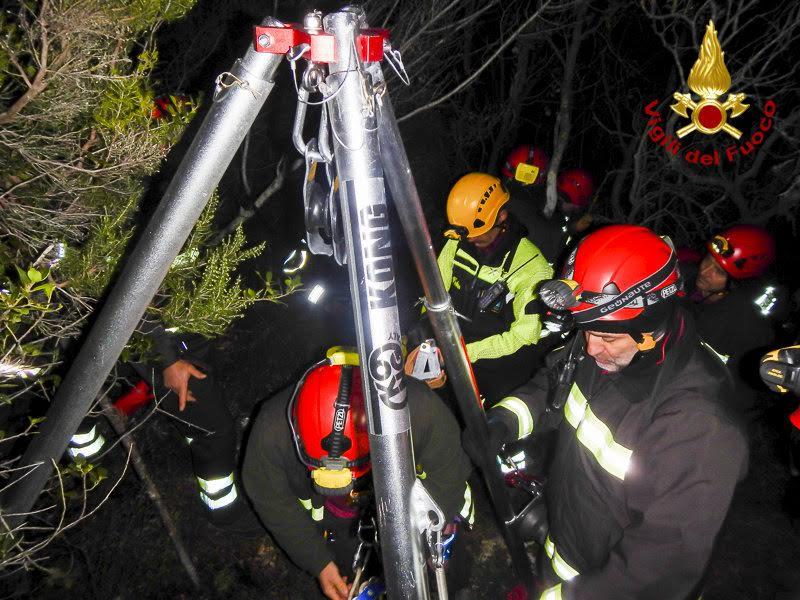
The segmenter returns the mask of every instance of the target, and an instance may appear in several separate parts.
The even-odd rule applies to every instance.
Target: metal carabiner
[[[410,80],[403,63],[400,51],[393,49],[390,42],[386,39],[384,40],[383,49],[386,60],[403,84],[407,86],[410,85]]]

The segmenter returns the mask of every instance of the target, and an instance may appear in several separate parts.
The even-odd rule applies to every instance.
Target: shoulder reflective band
[[[533,418],[528,407],[525,402],[518,398],[514,397],[507,397],[497,403],[496,407],[502,407],[511,412],[516,416],[518,424],[518,435],[517,439],[521,439],[531,434],[533,430]]]
[[[465,490],[464,497],[465,502],[459,514],[463,519],[467,521],[470,526],[474,525],[475,515],[475,508],[470,485],[467,482]]]
[[[701,341],[701,345],[707,349],[717,358],[724,364],[728,364],[727,363],[730,357],[727,355],[722,354],[717,351],[710,345],[706,341]]]
[[[304,249],[298,250],[294,249],[285,260],[283,264],[283,273],[288,274],[293,274],[303,269],[307,264],[309,256],[309,252]]]
[[[541,595],[539,600],[562,600],[561,587],[561,583],[555,586],[547,589]]]
[[[559,553],[556,548],[549,534],[545,541],[545,552],[551,560],[551,564],[556,574],[564,581],[568,581],[579,575],[579,572],[567,563]]]
[[[302,499],[298,498],[299,501],[304,508],[309,511],[311,516],[312,520],[317,521],[322,521],[324,514],[324,507],[314,508],[311,499]]]
[[[577,438],[597,460],[601,467],[620,480],[624,480],[632,454],[631,450],[617,443],[607,425],[594,415],[585,397],[577,385],[573,384],[564,408],[565,416],[570,425],[576,429]]]
[[[631,286],[619,294],[607,300],[606,297],[588,292],[583,292],[581,296],[587,304],[592,302],[592,297],[597,298],[601,296],[601,304],[597,304],[587,309],[572,312],[577,323],[587,323],[609,315],[628,306],[638,300],[643,307],[645,303],[651,304],[667,298],[678,292],[678,285],[668,286],[650,298],[646,298],[655,287],[664,282],[677,267],[677,259],[675,251],[671,251],[666,263],[655,273]]]

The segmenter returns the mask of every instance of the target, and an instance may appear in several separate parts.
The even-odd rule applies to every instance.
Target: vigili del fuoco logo
[[[698,58],[691,69],[687,82],[689,88],[700,100],[695,100],[690,93],[674,92],[673,97],[676,102],[669,107],[677,114],[690,122],[677,130],[674,136],[667,134],[662,125],[664,119],[657,108],[661,101],[655,99],[645,106],[645,113],[648,117],[648,137],[667,152],[675,156],[682,156],[687,163],[707,166],[720,165],[722,155],[726,161],[732,163],[741,157],[753,154],[762,143],[772,127],[777,106],[773,100],[767,100],[761,109],[761,117],[749,136],[742,141],[743,132],[730,122],[746,112],[751,105],[743,103],[747,95],[741,92],[728,93],[724,103],[719,100],[731,88],[731,77],[724,61],[724,53],[721,48],[713,22],[709,20],[701,46]],[[724,148],[714,147],[705,152],[697,148],[684,151],[681,140],[694,132],[711,136],[724,131]],[[720,142],[719,138],[712,138],[716,145]]]

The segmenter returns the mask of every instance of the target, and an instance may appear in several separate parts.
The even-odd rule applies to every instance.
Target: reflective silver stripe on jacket
[[[73,458],[79,457],[89,458],[99,453],[105,443],[105,438],[97,431],[97,427],[95,424],[87,433],[77,433],[70,438],[68,450],[68,454]]]
[[[518,426],[517,439],[521,439],[531,434],[533,430],[533,425],[534,421],[530,411],[526,403],[520,399],[515,397],[506,397],[495,405],[500,406],[512,412],[517,417]]]
[[[540,600],[562,600],[561,588],[561,584],[557,584],[557,585],[547,589],[543,592],[539,599]]]
[[[730,358],[730,356],[721,353],[714,349],[711,345],[706,342],[701,340],[701,345],[707,349],[717,358],[724,364],[726,364]]]
[[[198,483],[201,489],[200,494],[201,500],[212,510],[216,510],[228,506],[234,502],[238,496],[233,473],[223,477],[207,479],[197,477]],[[223,495],[219,493],[227,489]]]
[[[315,508],[312,503],[310,499],[302,499],[298,498],[299,501],[304,508],[309,511],[312,519],[317,522],[322,520],[324,516],[324,507]]]
[[[608,426],[599,419],[592,411],[587,400],[577,385],[573,384],[564,408],[565,418],[576,430],[577,438],[594,456],[602,468],[623,481],[631,460],[632,451],[616,442]]]
[[[475,517],[475,506],[470,485],[467,482],[465,490],[464,497],[465,502],[459,514],[463,519],[467,521],[470,526],[474,525]]]
[[[545,552],[551,560],[551,564],[558,577],[565,581],[568,581],[579,575],[579,572],[566,562],[558,552],[549,534],[545,542]]]

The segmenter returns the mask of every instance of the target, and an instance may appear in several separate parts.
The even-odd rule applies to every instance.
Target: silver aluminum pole
[[[89,410],[104,382],[157,290],[273,87],[275,72],[284,56],[257,52],[251,46],[242,60],[237,60],[230,72],[220,77],[212,106],[165,194],[125,266],[63,382],[59,387],[38,434],[31,441],[17,466],[28,466],[10,487],[2,502],[4,515],[11,527],[22,523],[47,481],[53,465],[63,454],[72,436]],[[280,24],[269,17],[264,25]]]
[[[480,448],[488,448],[488,430],[485,417],[473,379],[471,368],[450,297],[444,286],[420,200],[389,97],[384,95],[378,117],[378,134],[382,161],[387,183],[399,215],[415,265],[424,289],[427,313],[444,360],[448,376],[456,396],[466,428],[466,434],[477,440]],[[504,480],[495,457],[487,450],[482,453],[480,468],[501,525],[501,529],[517,574],[532,594],[533,591],[533,572],[522,541],[510,526],[515,516]],[[376,81],[382,81],[382,73],[370,64],[370,72]]]
[[[412,518],[411,492],[415,481],[414,461],[403,368],[400,327],[386,198],[373,110],[370,115],[371,87],[366,84],[356,51],[355,39],[358,29],[365,27],[363,12],[356,8],[347,8],[324,17],[325,31],[335,36],[336,62],[329,65],[328,83],[335,90],[330,114],[340,186],[350,282],[369,428],[370,449],[385,579],[389,598],[397,599],[427,599],[429,595],[421,537]]]

